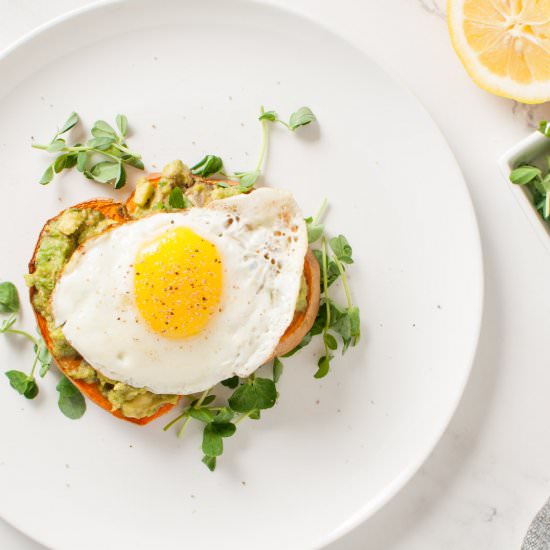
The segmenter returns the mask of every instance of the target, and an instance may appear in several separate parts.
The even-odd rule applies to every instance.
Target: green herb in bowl
[[[525,186],[528,191],[537,210],[546,221],[550,218],[550,154],[546,154],[542,159],[537,159],[539,162],[532,161],[528,163],[522,163],[514,168],[511,172],[509,178],[512,183],[519,185]],[[550,140],[550,122],[546,121],[541,121],[538,130]]]

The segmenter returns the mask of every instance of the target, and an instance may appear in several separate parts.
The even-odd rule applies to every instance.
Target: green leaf
[[[550,138],[550,122],[545,120],[541,120],[539,124],[539,131],[547,137]]]
[[[329,288],[340,276],[340,272],[335,262],[330,260],[327,265],[327,281]],[[321,250],[315,249],[314,248],[313,252],[321,268],[322,273],[323,271],[322,258],[322,254]],[[321,280],[321,287],[322,285],[322,278]]]
[[[53,178],[54,174],[52,165],[50,165],[45,171],[42,176],[39,182],[41,185],[45,185],[51,182]]]
[[[229,405],[234,411],[244,413],[256,409],[267,409],[273,407],[277,399],[277,392],[275,384],[272,380],[265,378],[257,378],[248,379],[247,382],[238,387],[229,399]]]
[[[210,456],[205,455],[202,459],[202,462],[207,466],[210,471],[214,471],[216,467],[216,457]]]
[[[336,350],[338,345],[336,339],[329,333],[325,333],[323,337],[324,342],[329,349],[332,350]]]
[[[213,430],[215,430],[220,436],[224,438],[230,437],[235,434],[236,429],[236,425],[230,422],[215,422],[211,424]]]
[[[338,235],[340,236],[330,239],[329,243],[330,247],[338,259],[342,262],[350,264],[353,263],[352,257],[352,248],[349,244],[347,240],[343,235]]]
[[[192,206],[191,202],[189,200],[183,193],[181,187],[174,187],[170,193],[169,198],[169,206],[173,208],[182,209]]]
[[[360,327],[359,308],[355,306],[352,306],[342,311],[333,304],[331,304],[331,329],[340,334],[344,343],[342,353],[345,353],[350,345],[355,346],[359,340],[360,336]]]
[[[116,123],[120,133],[122,137],[126,137],[127,135],[128,124],[128,120],[126,116],[122,114],[118,114],[116,117]]]
[[[77,156],[77,170],[81,172],[85,172],[88,157],[88,153],[85,151],[80,151]]]
[[[209,409],[205,408],[193,408],[193,407],[187,410],[189,416],[195,419],[205,423],[209,423],[214,419],[214,415]]]
[[[318,379],[322,378],[327,375],[330,369],[330,361],[332,358],[332,356],[323,356],[319,359],[318,364],[318,369],[314,376],[314,377]]]
[[[223,452],[223,445],[222,436],[218,433],[214,427],[213,423],[210,423],[205,426],[203,433],[202,449],[203,453],[207,456],[213,457],[220,456]]]
[[[261,411],[259,410],[253,410],[252,412],[248,414],[248,418],[252,419],[253,420],[259,420],[261,417]]]
[[[105,136],[106,137],[98,137],[91,139],[87,142],[87,146],[93,149],[100,151],[106,151],[111,148],[114,142],[114,138]],[[120,151],[116,150],[116,154],[120,154]]]
[[[306,125],[316,120],[316,118],[312,111],[307,107],[301,107],[295,112],[291,114],[289,122],[290,129],[293,131],[299,127]]]
[[[34,399],[38,395],[39,391],[35,379],[20,371],[12,370],[5,373],[9,381],[12,388],[28,399]]]
[[[358,306],[353,306],[347,309],[347,314],[350,321],[350,329],[352,341],[352,345],[355,346],[358,342],[360,338],[360,314]]]
[[[12,388],[22,395],[24,394],[25,389],[27,386],[28,377],[26,373],[19,371],[14,370],[10,370],[5,373],[9,381]]]
[[[341,336],[344,344],[343,353],[346,351],[348,347],[351,342],[351,320],[347,314],[340,317],[340,318],[331,328]]]
[[[324,224],[319,224],[307,223],[306,226],[307,229],[308,243],[312,243],[316,241],[323,235],[324,231]]]
[[[113,129],[111,125],[106,122],[102,120],[97,120],[94,124],[91,131],[92,135],[96,138],[111,138],[113,141],[116,140],[117,135],[115,130]]]
[[[0,313],[17,313],[20,307],[20,303],[17,290],[14,284],[7,281],[0,283]]]
[[[39,388],[34,378],[29,378],[27,382],[27,386],[25,389],[24,394],[23,392],[24,397],[30,400],[34,399],[38,394],[39,392]]]
[[[541,176],[541,170],[534,166],[525,165],[514,169],[510,174],[510,181],[515,184],[524,185],[530,182],[534,179]]]
[[[62,413],[67,417],[71,419],[78,419],[82,417],[86,410],[86,404],[84,398],[80,392],[67,377],[62,376],[56,387],[56,388],[59,393],[58,406]]]
[[[279,358],[275,357],[273,361],[273,379],[274,383],[278,382],[283,372],[283,365]]]
[[[234,389],[239,385],[239,377],[235,375],[236,376],[226,379],[221,382],[221,384],[229,388]]]
[[[246,190],[250,188],[255,184],[257,180],[260,175],[260,170],[256,170],[249,172],[236,172],[234,175],[239,178],[240,184],[241,189]]]
[[[208,395],[203,401],[201,406],[204,407],[205,407],[213,402],[216,398],[216,396],[214,395]]]
[[[65,169],[69,169],[74,167],[77,163],[78,155],[75,153],[70,153],[65,160]]]
[[[65,140],[61,139],[57,139],[55,140],[49,144],[46,150],[51,153],[55,153],[60,151],[65,148],[66,144]]]
[[[77,162],[77,155],[73,153],[67,153],[58,156],[55,160],[53,164],[53,168],[55,173],[60,173],[62,170],[67,169],[74,167]]]
[[[114,189],[119,189],[125,186],[127,177],[125,168],[124,167],[122,163],[119,163],[119,174],[115,181],[114,185]]]
[[[122,155],[121,159],[127,164],[138,169],[143,170],[144,170],[144,165],[141,159],[130,155]]]
[[[261,114],[258,119],[261,120],[275,121],[279,118],[278,117],[277,113],[274,111],[266,111]]]
[[[109,183],[118,179],[120,175],[120,165],[118,162],[106,161],[101,161],[93,166],[90,171],[93,178],[96,182],[103,183]]]
[[[220,409],[215,416],[213,420],[214,423],[226,423],[230,422],[233,418],[235,413],[229,408],[227,407],[221,407]]]
[[[220,156],[213,155],[206,155],[197,163],[191,167],[192,174],[207,177],[213,174],[220,172],[223,168],[223,162]]]
[[[75,126],[79,121],[79,117],[77,113],[76,112],[72,112],[68,119],[66,121],[58,132],[57,136],[65,133]]]

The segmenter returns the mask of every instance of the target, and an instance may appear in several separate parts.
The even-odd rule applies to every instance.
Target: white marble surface
[[[550,106],[527,107],[482,92],[469,80],[450,46],[445,20],[445,0],[339,0],[273,0],[277,4],[288,5],[343,34],[369,52],[374,52],[387,70],[412,89],[433,116],[447,138],[463,170],[472,195],[479,220],[485,258],[486,280],[485,314],[478,353],[468,387],[453,421],[431,457],[405,489],[376,516],[347,536],[330,546],[330,550],[457,550],[470,549],[503,550],[519,548],[530,520],[550,494],[550,398],[550,359],[545,347],[546,330],[550,323],[550,293],[545,286],[550,279],[550,261],[497,170],[497,156],[529,132],[539,118],[550,118]],[[63,12],[85,4],[87,0],[0,0],[0,49],[30,29]],[[0,520],[0,548],[15,550],[43,549]]]

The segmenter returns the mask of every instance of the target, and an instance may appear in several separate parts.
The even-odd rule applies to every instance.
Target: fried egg
[[[250,193],[212,202],[206,206],[173,213],[157,213],[116,227],[87,241],[75,251],[59,278],[52,296],[52,309],[54,320],[74,348],[96,369],[109,378],[157,393],[188,394],[205,390],[233,375],[248,376],[271,357],[281,337],[292,320],[299,291],[307,244],[307,234],[302,215],[291,193],[262,187]]]

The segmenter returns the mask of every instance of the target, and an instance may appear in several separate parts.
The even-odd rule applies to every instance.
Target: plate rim
[[[401,90],[412,98],[443,143],[456,172],[460,177],[462,191],[470,220],[469,224],[472,230],[471,256],[475,266],[477,283],[476,288],[477,292],[474,335],[465,354],[468,358],[454,398],[450,404],[446,415],[441,416],[439,429],[434,431],[432,441],[420,455],[419,459],[405,468],[369,503],[361,507],[337,527],[311,546],[315,550],[320,550],[349,533],[377,513],[405,487],[431,455],[441,440],[456,412],[463,397],[476,358],[484,315],[485,293],[485,274],[483,249],[479,225],[471,193],[459,163],[447,139],[431,114],[420,99],[408,85],[390,69],[376,61],[356,40],[349,38],[325,22],[319,21],[309,13],[294,5],[273,4],[272,0],[238,0],[243,4],[248,4],[265,8],[295,17],[328,33],[359,53],[396,84]],[[0,51],[0,64],[20,48],[30,43],[42,34],[67,21],[110,5],[129,4],[132,0],[94,0],[86,5],[69,10],[42,23],[28,31]],[[26,530],[20,522],[0,515],[1,519],[27,537],[45,548],[49,548],[45,543]]]

